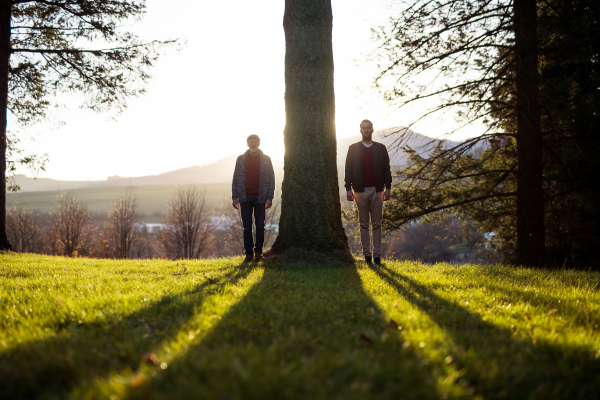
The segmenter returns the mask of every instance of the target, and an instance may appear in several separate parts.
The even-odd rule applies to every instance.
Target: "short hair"
[[[373,129],[373,124],[370,120],[366,119],[365,119],[361,121],[360,125],[361,125],[366,122],[368,122],[371,126]]]
[[[256,139],[260,141],[260,140],[259,136],[255,134],[252,134],[247,137],[247,141],[249,141],[251,139]]]

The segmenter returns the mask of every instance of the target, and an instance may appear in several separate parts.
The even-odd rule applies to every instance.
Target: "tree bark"
[[[536,0],[514,0],[515,55],[516,67],[515,77],[516,91],[517,147],[518,170],[517,175],[517,261],[520,265],[540,267],[544,265],[545,245],[542,151],[542,139],[539,97],[537,18]]]
[[[11,247],[6,234],[6,161],[7,139],[7,112],[8,94],[9,64],[11,49],[10,38],[11,40],[11,2],[8,0],[1,0],[0,3],[0,156],[1,184],[0,189],[1,193],[0,198],[0,250],[10,250]]]
[[[341,210],[336,161],[335,100],[334,95],[332,35],[332,18],[331,0],[285,0],[284,28],[286,40],[285,73],[286,90],[285,94],[286,122],[284,133],[285,152],[284,163],[284,179],[282,185],[282,201],[279,234],[271,251],[276,254],[294,248],[323,252],[337,251],[349,255],[347,240],[341,220]]]

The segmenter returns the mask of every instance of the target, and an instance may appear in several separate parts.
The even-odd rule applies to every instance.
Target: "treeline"
[[[193,186],[181,186],[167,204],[167,213],[158,231],[150,231],[142,221],[139,211],[139,202],[133,191],[125,191],[120,198],[116,199],[100,226],[94,224],[98,218],[90,213],[85,203],[65,191],[59,195],[53,212],[45,215],[33,212],[19,205],[7,210],[6,230],[14,251],[74,257],[129,259],[164,258],[171,259],[188,259],[238,255],[243,253],[243,236],[241,218],[238,211],[232,208],[229,200],[225,199],[217,209],[209,209],[206,205],[204,192]],[[265,239],[266,245],[272,244],[275,235],[278,204],[267,211]],[[219,223],[214,223],[215,216]]]
[[[62,256],[125,259],[147,259],[151,258],[184,259],[213,258],[243,254],[243,233],[240,212],[232,207],[229,199],[225,199],[217,208],[206,207],[205,193],[194,186],[181,186],[167,204],[167,211],[159,230],[153,230],[141,221],[144,216],[139,211],[139,201],[132,190],[125,191],[120,198],[114,200],[111,208],[106,215],[90,214],[85,202],[74,197],[68,192],[62,192],[58,197],[53,212],[46,214],[35,213],[18,204],[7,211],[7,232],[14,251]],[[401,230],[385,232],[383,242],[383,250],[385,259],[418,260],[426,262],[453,262],[457,263],[495,261],[494,255],[484,235],[474,229],[466,229],[461,221],[450,220],[437,223],[422,221],[407,225]],[[359,227],[353,207],[346,208],[343,220],[352,253],[358,256],[362,254]],[[265,249],[270,249],[278,232],[279,204],[277,195],[276,202],[266,213]]]

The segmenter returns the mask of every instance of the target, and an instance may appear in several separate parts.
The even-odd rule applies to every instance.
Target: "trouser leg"
[[[356,204],[358,208],[360,230],[361,242],[364,256],[371,256],[371,242],[369,230],[370,217],[369,208],[369,197],[367,191],[363,192],[355,192]]]
[[[253,235],[252,228],[253,220],[252,216],[253,212],[253,208],[250,202],[246,201],[247,202],[240,203],[241,214],[242,218],[243,228],[244,250],[246,255],[253,255]]]
[[[382,219],[383,197],[383,192],[378,192],[374,194],[372,199],[370,211],[371,222],[373,239],[373,257],[381,257],[382,253],[382,234],[381,225]]]
[[[256,234],[254,252],[257,253],[262,253],[264,244],[265,224],[265,204],[256,202],[254,206],[254,218],[256,230]]]

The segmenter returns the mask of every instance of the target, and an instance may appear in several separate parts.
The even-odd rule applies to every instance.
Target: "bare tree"
[[[43,243],[42,240],[42,228],[43,224],[39,215],[30,212],[18,202],[18,205],[8,210],[6,224],[8,238],[13,247],[13,250],[19,252],[26,252],[37,253],[41,252]]]
[[[158,242],[158,234],[154,234],[150,232],[145,224],[137,233],[136,239],[132,249],[132,253],[130,258],[141,259],[148,259],[156,257],[160,257],[160,245]]]
[[[169,202],[167,214],[165,222],[165,226],[160,235],[160,239],[167,256],[174,259],[186,259],[199,258],[207,243],[208,231],[208,225],[206,224],[205,195],[204,191],[200,192],[197,187],[190,185],[178,187],[174,198]]]
[[[237,210],[232,207],[230,199],[226,198],[222,203],[220,208],[225,232],[225,236],[221,252],[224,255],[242,254],[244,250],[243,237],[243,225],[240,210]]]
[[[67,192],[63,192],[59,195],[54,211],[51,216],[52,221],[49,234],[51,249],[51,253],[73,257],[80,255],[87,255],[91,249],[92,239],[94,230],[87,207],[84,202],[79,201]]]
[[[109,255],[113,258],[124,259],[132,257],[134,246],[139,236],[138,219],[138,214],[139,202],[131,191],[126,191],[121,197],[113,202],[112,208],[108,213],[108,219],[104,226],[104,238],[107,242],[108,250]]]

